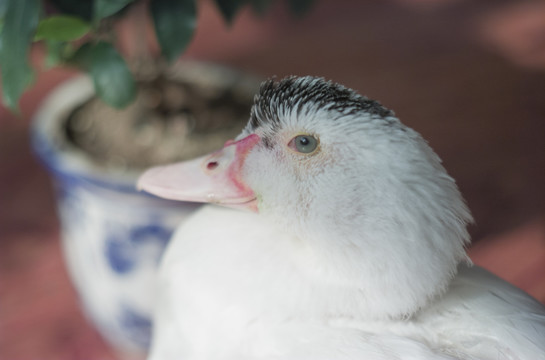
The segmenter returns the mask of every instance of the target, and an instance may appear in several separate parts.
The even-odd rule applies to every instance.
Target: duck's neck
[[[397,318],[409,316],[445,290],[456,271],[457,264],[466,257],[462,244],[457,238],[458,234],[441,227],[423,229],[394,221],[388,221],[387,227],[383,221],[368,221],[359,218],[356,226],[343,226],[347,220],[333,216],[311,224],[299,224],[294,240],[302,244],[307,260],[302,265],[318,293],[317,297],[324,297],[324,305],[328,312],[363,318]],[[445,236],[451,236],[450,241],[444,241]]]

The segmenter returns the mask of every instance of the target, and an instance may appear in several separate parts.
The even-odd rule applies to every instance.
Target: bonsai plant
[[[87,314],[107,340],[122,352],[144,353],[150,337],[150,314],[153,303],[153,274],[159,257],[173,230],[197,206],[173,204],[136,192],[134,186],[136,176],[143,167],[193,156],[210,151],[239,130],[241,121],[246,121],[257,82],[254,78],[217,66],[176,61],[191,40],[196,26],[197,0],[0,0],[0,70],[2,77],[2,102],[17,113],[20,95],[33,84],[33,70],[29,63],[29,49],[36,43],[44,44],[45,66],[74,66],[86,72],[88,76],[75,78],[52,93],[35,116],[33,131],[33,145],[40,158],[52,172],[57,193],[63,245],[67,266]],[[216,5],[227,22],[231,23],[242,6],[251,6],[259,13],[265,13],[273,0],[215,0]],[[127,55],[117,50],[119,23],[125,22],[135,52]],[[141,39],[149,33],[143,21],[151,16],[159,51]],[[289,0],[290,8],[297,14],[302,14],[311,6],[312,0]]]
[[[225,109],[225,103],[237,102],[235,117],[247,112],[233,94],[218,92],[202,99],[202,91],[191,86],[173,87],[165,76],[168,66],[176,61],[190,42],[196,27],[197,1],[193,0],[5,0],[0,3],[0,72],[2,76],[2,102],[17,113],[19,97],[32,83],[34,75],[28,60],[29,48],[36,42],[45,46],[45,67],[60,66],[75,67],[87,73],[92,80],[95,94],[100,101],[91,103],[87,112],[95,112],[97,106],[103,109],[105,103],[113,109],[100,110],[106,114],[94,116],[91,122],[94,132],[99,134],[100,141],[90,141],[96,137],[87,129],[88,117],[74,116],[66,123],[67,131],[71,141],[101,162],[131,168],[140,168],[161,162],[176,160],[173,156],[189,151],[184,157],[195,156],[195,148],[174,140],[186,137],[188,128],[204,130],[225,128],[234,121]],[[273,0],[214,0],[227,23],[231,23],[240,9],[249,5],[259,14],[263,14],[272,4]],[[311,7],[313,0],[287,0],[294,14],[301,15]],[[132,50],[124,54],[117,50],[119,23],[126,24],[124,33]],[[148,17],[152,18],[153,30],[159,47],[158,51],[146,41]],[[144,106],[121,112],[111,110],[125,108],[137,98]],[[162,137],[168,131],[171,141]],[[134,116],[143,111],[147,116]]]
[[[197,0],[85,0],[81,1],[73,0],[5,0],[0,3],[0,68],[2,75],[2,100],[5,105],[15,110],[21,95],[31,84],[33,78],[32,71],[27,59],[30,46],[36,42],[44,42],[47,47],[47,66],[66,65],[77,66],[91,75],[98,97],[111,106],[118,108],[124,107],[134,100],[136,92],[135,81],[124,58],[114,47],[113,25],[117,19],[132,14],[137,26],[143,26],[139,12],[129,10],[138,6],[147,7],[152,16],[155,33],[160,47],[160,57],[170,62],[176,61],[191,40],[197,24]],[[258,13],[262,14],[271,6],[272,0],[216,0],[215,2],[227,22],[231,24],[240,8],[249,5]],[[287,0],[294,14],[300,15],[309,9],[314,0]],[[150,56],[149,48],[139,55]]]

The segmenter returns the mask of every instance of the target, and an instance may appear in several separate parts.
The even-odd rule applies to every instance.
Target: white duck
[[[139,179],[139,188],[166,198],[207,202],[253,210],[248,212],[213,206],[205,207],[179,228],[167,249],[160,268],[153,341],[149,358],[155,360],[236,359],[313,359],[545,359],[545,308],[526,294],[478,267],[470,266],[464,248],[468,241],[466,225],[472,218],[452,178],[448,176],[435,153],[417,133],[400,123],[391,111],[345,87],[313,77],[289,77],[278,82],[266,81],[256,97],[249,123],[237,139],[216,153],[185,163],[151,169]]]

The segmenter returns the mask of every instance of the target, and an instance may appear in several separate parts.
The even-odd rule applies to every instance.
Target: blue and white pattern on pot
[[[117,320],[128,338],[143,349],[149,348],[151,340],[152,323],[149,315],[145,315],[140,313],[127,304],[120,304],[119,307],[120,311]]]
[[[131,351],[146,351],[149,342],[156,269],[161,256],[174,229],[190,214],[197,209],[198,205],[166,202],[139,193],[117,192],[81,178],[74,177],[58,176],[56,184],[59,208],[59,214],[62,220],[62,235],[66,261],[72,278],[77,289],[87,314],[107,340],[119,348]]]
[[[151,219],[146,225],[139,224],[127,227],[122,226],[117,223],[110,223],[106,225],[106,240],[104,244],[104,254],[112,271],[125,280],[119,286],[129,289],[130,293],[138,292],[139,287],[148,293],[142,293],[138,296],[147,297],[153,293],[154,280],[150,275],[154,274],[165,248],[172,234],[172,229],[165,226],[156,219]],[[151,317],[146,308],[142,308],[142,304],[135,304],[135,299],[128,298],[119,303],[116,318],[120,328],[130,340],[136,343],[143,348],[148,348],[151,335]]]
[[[112,270],[121,275],[130,273],[138,267],[145,266],[150,266],[155,269],[158,264],[161,256],[172,234],[172,229],[168,228],[156,221],[151,220],[148,224],[144,225],[139,224],[126,229],[121,228],[118,224],[109,224],[107,227],[105,248],[104,251]]]

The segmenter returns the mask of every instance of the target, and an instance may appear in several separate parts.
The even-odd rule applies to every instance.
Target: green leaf
[[[104,18],[115,14],[121,10],[135,0],[95,0],[94,4],[94,8],[93,17],[96,22]]]
[[[26,87],[32,83],[33,79],[33,71],[29,64],[28,59],[29,51],[35,29],[37,25],[41,9],[39,0],[7,0],[4,19],[4,25],[0,37],[0,68],[2,75],[2,95],[4,104],[13,110],[17,109],[19,99]]]
[[[7,8],[8,1],[6,0],[0,0],[0,20],[3,20],[4,15]]]
[[[228,24],[232,24],[233,20],[240,9],[245,5],[246,1],[244,0],[214,0],[221,13]]]
[[[124,60],[111,43],[99,42],[97,43],[86,43],[79,48],[74,55],[72,61],[77,65],[87,71],[92,77],[97,95],[106,103],[115,108],[122,108],[128,105],[134,100],[136,93],[135,81]]]
[[[288,3],[291,10],[296,16],[300,17],[306,14],[311,9],[314,4],[315,0],[288,0]]]
[[[4,17],[7,6],[7,0],[0,0],[0,34],[2,33],[4,22]],[[1,37],[0,39],[0,52],[1,50]]]
[[[155,30],[162,54],[167,60],[172,62],[177,59],[189,44],[193,36],[196,26],[196,7],[195,0],[151,0],[150,6],[154,22]]]
[[[44,65],[47,70],[55,66],[62,65],[70,64],[72,60],[75,53],[76,49],[73,43],[69,42],[63,42],[51,40],[46,40],[45,43],[47,51],[46,56],[44,60]]]
[[[76,40],[88,33],[91,27],[89,23],[77,17],[64,15],[60,15],[56,16],[52,16],[39,22],[34,39],[36,41],[44,40],[63,41],[71,41]]]
[[[63,62],[64,60],[64,55],[66,47],[70,45],[66,42],[62,42],[51,40],[46,40],[45,42],[47,50],[46,56],[44,62],[47,69],[51,68]]]

